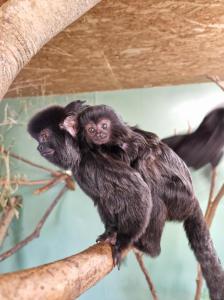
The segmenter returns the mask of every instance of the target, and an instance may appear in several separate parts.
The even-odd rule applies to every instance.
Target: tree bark
[[[113,264],[111,246],[105,243],[99,243],[78,254],[59,261],[34,268],[12,273],[0,275],[0,300],[31,300],[35,299],[42,300],[73,300],[81,295],[85,291],[94,285],[98,281],[107,275],[113,268]]]
[[[40,49],[45,44],[52,38],[66,27],[77,19],[95,5],[101,1],[99,0],[31,0],[9,0],[0,7],[0,100],[1,100],[18,73]]]

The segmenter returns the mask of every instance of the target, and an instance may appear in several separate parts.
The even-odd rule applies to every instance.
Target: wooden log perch
[[[18,73],[41,48],[44,45],[52,38],[66,27],[76,20],[91,8],[97,4],[101,0],[46,0],[42,1],[36,0],[7,0],[0,8],[0,99],[4,96],[12,82]]]
[[[113,267],[112,253],[111,246],[106,243],[99,243],[80,253],[56,262],[29,269],[11,273],[0,275],[0,300],[73,300],[81,295],[81,294],[94,285],[112,271]]]

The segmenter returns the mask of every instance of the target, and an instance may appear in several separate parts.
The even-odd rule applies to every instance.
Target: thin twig
[[[207,220],[208,216],[210,210],[212,205],[213,205],[214,194],[216,182],[217,174],[216,168],[212,168],[211,171],[211,181],[210,186],[209,197],[206,210],[205,215],[205,220]]]
[[[48,172],[48,173],[55,174],[60,173],[54,170],[40,165],[35,163],[20,156],[10,151],[6,150],[1,146],[0,147],[0,152],[5,153],[3,154],[7,154],[12,157],[23,162],[32,166]]]
[[[60,173],[60,176],[55,177],[49,181],[48,182],[47,184],[43,186],[38,189],[37,188],[34,192],[35,195],[38,195],[42,193],[47,191],[54,186],[59,182],[65,180],[65,179],[67,176],[67,175],[62,173],[61,175]]]
[[[38,223],[35,229],[30,235],[13,247],[0,255],[0,261],[2,261],[4,260],[15,253],[27,244],[34,239],[39,237],[40,233],[41,230],[48,217],[63,195],[67,190],[67,188],[68,187],[64,186],[53,201],[46,211],[43,216]]]
[[[143,255],[143,254],[138,251],[139,250],[134,249],[134,252],[138,263],[144,275],[148,285],[151,293],[152,295],[153,300],[158,300],[158,299],[154,285],[146,268],[144,264],[143,257],[142,259]]]
[[[19,206],[21,203],[21,198],[15,196],[11,198],[6,207],[3,211],[2,216],[0,220],[0,247],[3,245],[5,238],[7,235],[9,227],[11,223],[16,215],[16,210]]]
[[[11,181],[10,179],[10,184],[13,185],[23,185],[27,186],[40,185],[49,183],[50,180],[49,179],[41,180],[34,180],[18,179],[12,179]],[[7,181],[4,179],[0,179],[0,186],[4,186],[5,185]]]
[[[214,82],[214,83],[220,87],[223,92],[224,90],[224,82],[220,80],[221,79],[217,76],[207,75],[207,78]]]
[[[224,184],[223,184],[214,200],[213,200],[211,208],[209,211],[208,215],[206,219],[206,223],[207,222],[209,229],[211,225],[215,215],[217,209],[220,202],[224,195]]]

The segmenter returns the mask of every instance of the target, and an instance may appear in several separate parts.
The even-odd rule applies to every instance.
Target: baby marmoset
[[[157,256],[160,252],[160,241],[165,221],[183,221],[185,230],[191,246],[197,259],[200,264],[210,292],[210,296],[212,300],[219,300],[224,299],[224,273],[215,250],[201,210],[198,201],[195,197],[189,172],[185,164],[169,147],[159,140],[157,136],[152,133],[144,131],[135,127],[131,128],[122,121],[111,108],[104,105],[99,105],[86,108],[77,117],[78,127],[78,143],[84,145],[83,151],[93,152],[98,161],[102,157],[110,158],[123,161],[137,171],[147,184],[151,192],[153,205],[151,215],[146,230],[135,243],[138,248],[152,256]]]

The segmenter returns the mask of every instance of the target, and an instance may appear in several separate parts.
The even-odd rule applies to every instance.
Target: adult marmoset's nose
[[[44,148],[42,145],[39,145],[37,148],[38,151],[42,152]]]

